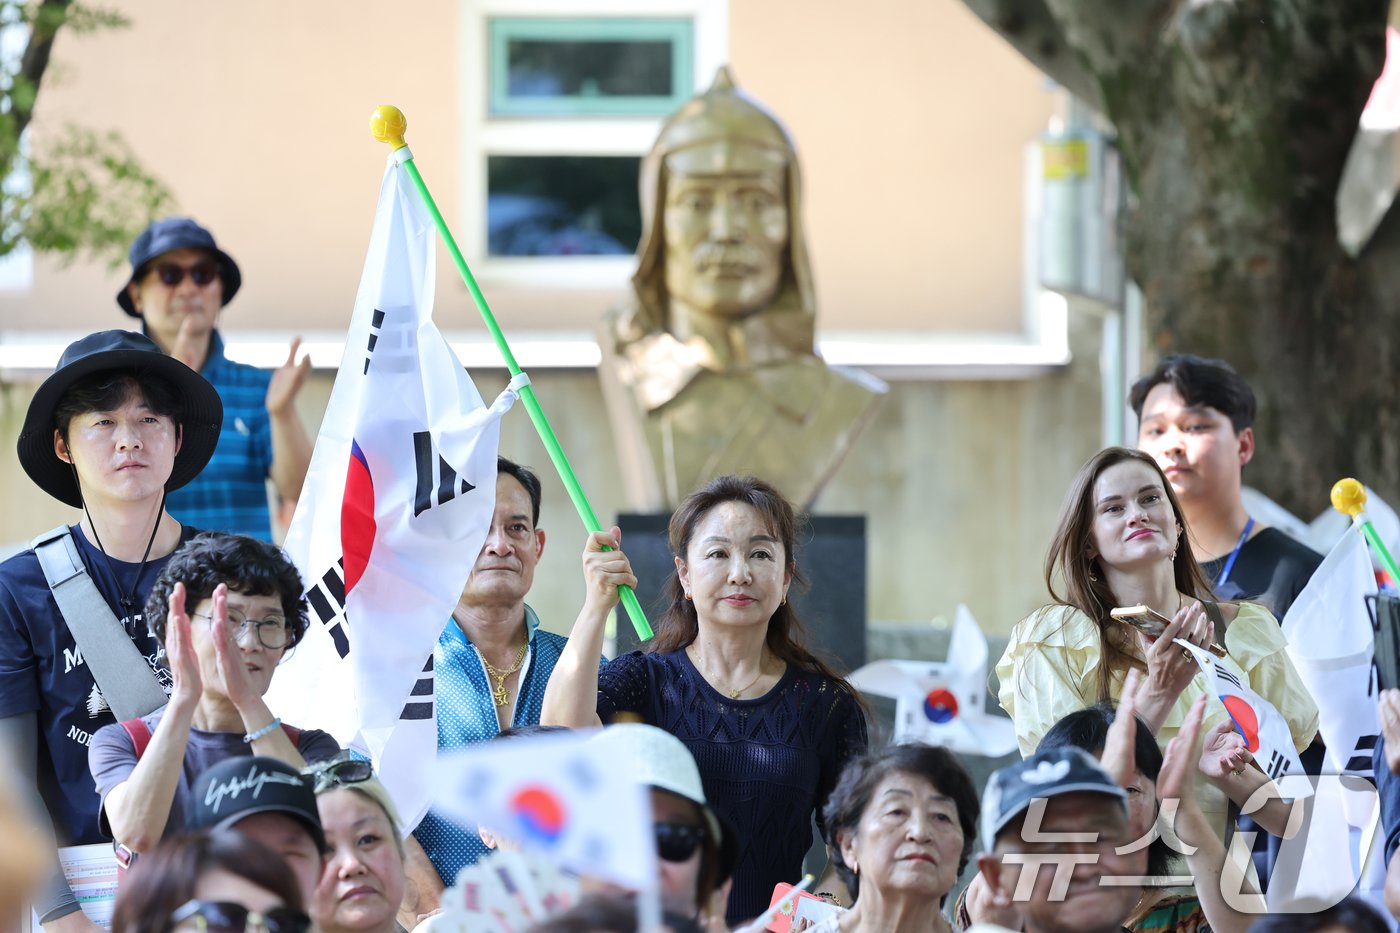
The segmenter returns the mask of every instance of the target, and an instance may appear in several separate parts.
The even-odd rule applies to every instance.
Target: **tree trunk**
[[[1064,42],[1074,54],[1057,56],[1050,74],[1069,87],[1093,85],[1099,107],[1115,128],[1134,196],[1124,219],[1127,269],[1145,293],[1152,349],[1224,357],[1244,375],[1258,395],[1257,453],[1245,479],[1306,519],[1325,508],[1334,480],[1354,474],[1394,504],[1400,504],[1400,384],[1393,372],[1400,319],[1400,219],[1392,209],[1359,259],[1349,258],[1337,243],[1335,195],[1363,106],[1383,65],[1389,0],[1142,0],[1129,4],[1097,0],[964,0],[1014,46],[1032,43],[1043,61],[1047,42]],[[1036,24],[1036,36],[1010,30],[1006,24]]]

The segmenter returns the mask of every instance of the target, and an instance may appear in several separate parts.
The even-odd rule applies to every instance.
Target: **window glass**
[[[493,18],[489,25],[491,58],[490,77],[490,110],[493,115],[665,115],[691,95],[691,22],[687,19],[635,19]]]
[[[488,190],[487,218],[488,252],[490,256],[569,256],[623,255],[633,253],[640,238],[640,210],[638,194],[638,156],[546,156],[492,155],[487,158]]]

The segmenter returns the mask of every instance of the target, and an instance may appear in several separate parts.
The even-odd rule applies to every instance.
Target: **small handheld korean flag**
[[[894,740],[898,742],[920,741],[942,745],[958,753],[1000,757],[1017,749],[1013,721],[985,713],[988,649],[984,635],[966,605],[958,605],[946,661],[881,660],[864,666],[849,676],[850,683],[865,694],[895,698],[896,704]]]
[[[549,734],[481,744],[440,757],[434,774],[437,810],[474,832],[479,825],[526,850],[547,854],[569,869],[635,889],[653,890],[657,875],[649,791],[615,762],[608,745],[589,741],[597,732]]]
[[[509,389],[488,408],[432,320],[436,233],[401,163],[406,147],[392,155],[381,188],[370,245],[340,367],[285,547],[308,584],[309,626],[306,635],[274,681],[268,700],[288,721],[329,731],[341,742],[371,756],[410,829],[426,811],[430,796],[428,780],[437,745],[431,657],[488,531],[494,506],[499,420],[516,398]]]
[[[1270,702],[1252,690],[1243,672],[1231,662],[1221,660],[1196,645],[1179,638],[1173,642],[1190,651],[1214,687],[1216,693],[1257,764],[1276,783],[1293,776],[1303,778],[1304,771],[1286,721]],[[1309,796],[1312,790],[1305,779],[1289,785],[1288,796],[1297,797]]]

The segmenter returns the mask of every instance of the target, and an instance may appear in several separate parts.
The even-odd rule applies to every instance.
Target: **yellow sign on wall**
[[[1046,180],[1070,180],[1088,177],[1088,141],[1081,138],[1042,141],[1043,161],[1043,175]]]

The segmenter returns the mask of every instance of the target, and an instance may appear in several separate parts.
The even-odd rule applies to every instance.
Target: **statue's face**
[[[703,312],[727,318],[740,318],[762,310],[774,300],[783,276],[789,232],[786,184],[786,163],[780,154],[748,143],[732,141],[681,150],[666,157],[667,183],[664,209],[665,281],[670,297]]]

